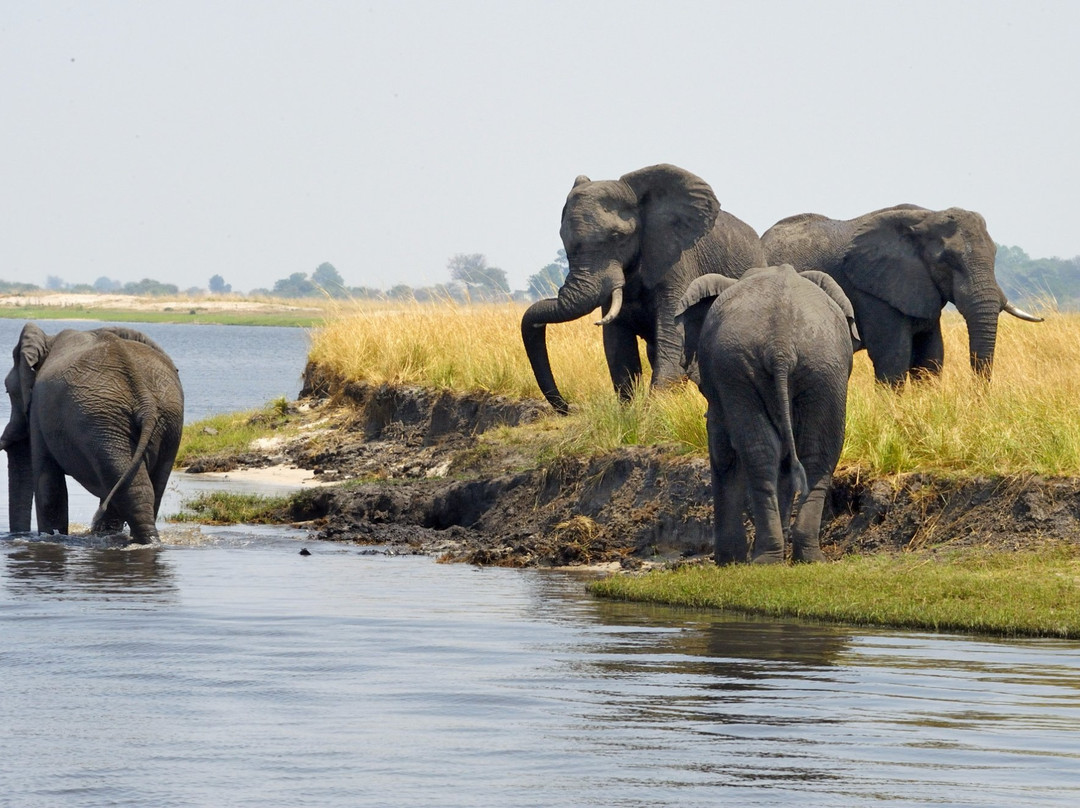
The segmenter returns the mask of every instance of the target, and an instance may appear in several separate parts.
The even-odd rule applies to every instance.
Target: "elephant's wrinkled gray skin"
[[[11,401],[11,418],[0,439],[0,448],[8,452],[9,502],[9,530],[29,533],[31,504],[35,505],[39,533],[68,533],[68,499],[65,475],[69,475],[102,501],[91,527],[95,533],[119,533],[127,522],[133,542],[148,543],[158,536],[155,521],[178,448],[183,425],[183,394],[176,368],[162,349],[146,336],[129,328],[104,328],[87,331],[66,330],[49,337],[35,324],[27,323],[13,351],[14,366],[4,381]]]
[[[784,539],[796,495],[803,499],[791,529],[794,561],[823,561],[819,538],[822,510],[843,445],[848,381],[857,334],[853,326],[854,310],[838,285],[823,272],[798,273],[789,265],[751,269],[738,280],[710,275],[694,280],[679,303],[679,317],[685,324],[687,364],[697,358],[700,374],[699,386],[708,403],[707,423],[714,506],[715,560],[720,564],[746,561],[748,550],[743,517],[748,500],[755,531],[753,562],[774,563],[784,560]]]
[[[546,346],[546,325],[579,319],[601,306],[605,355],[614,388],[625,399],[642,372],[637,337],[645,340],[654,386],[662,386],[681,378],[682,333],[674,318],[677,301],[693,279],[709,272],[736,278],[749,268],[765,263],[760,241],[752,227],[722,210],[708,183],[679,167],[662,164],[632,172],[615,181],[593,181],[579,175],[565,203],[560,233],[571,267],[557,297],[535,302],[524,314],[521,327],[524,345],[542,393],[557,411],[565,414],[569,409],[554,380]]]
[[[897,385],[909,375],[938,374],[945,358],[939,315],[947,302],[955,304],[968,325],[970,363],[976,372],[988,379],[991,375],[999,312],[1004,311],[1031,322],[1040,320],[1010,304],[995,280],[994,267],[996,248],[981,214],[958,208],[935,212],[908,204],[872,212],[852,220],[836,220],[815,214],[804,214],[781,220],[764,233],[761,238],[769,264],[790,263],[798,270],[823,270],[838,282],[852,303],[861,334],[879,381]]]

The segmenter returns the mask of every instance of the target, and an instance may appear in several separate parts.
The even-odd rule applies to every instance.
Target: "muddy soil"
[[[525,427],[553,417],[542,400],[512,400],[483,393],[459,394],[422,389],[335,383],[310,367],[294,418],[309,424],[302,436],[278,442],[272,450],[202,458],[186,470],[192,473],[285,463],[315,471],[316,477],[336,484],[306,491],[295,500],[290,519],[310,528],[319,538],[379,545],[389,552],[434,554],[445,560],[487,565],[520,566],[616,563],[631,569],[648,563],[706,559],[711,551],[712,507],[707,459],[678,455],[661,447],[632,447],[585,458],[562,458],[538,465],[514,447],[521,441],[488,438],[493,427]],[[822,543],[826,555],[939,549],[962,544],[1017,549],[1062,541],[1080,543],[1080,480],[1033,477],[952,480],[917,474],[870,479],[840,468],[823,518]]]

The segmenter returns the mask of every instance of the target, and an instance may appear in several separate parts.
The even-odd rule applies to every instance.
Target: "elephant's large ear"
[[[20,386],[21,403],[24,409],[24,414],[28,415],[32,390],[36,377],[37,370],[44,361],[48,353],[48,337],[35,323],[27,323],[22,329],[19,340],[13,352],[18,374]]]
[[[942,293],[934,282],[923,242],[922,222],[933,212],[917,209],[887,210],[871,219],[859,229],[843,259],[841,270],[853,287],[883,300],[909,317],[932,319],[938,317],[945,301]]]
[[[684,341],[683,366],[688,372],[696,360],[701,329],[707,314],[715,300],[732,285],[736,283],[736,279],[716,274],[707,274],[697,278],[689,285],[677,304],[675,312],[675,320],[683,326]]]
[[[855,320],[854,310],[850,301],[837,282],[830,276],[822,271],[810,270],[798,273],[804,278],[813,282],[829,295],[838,305],[845,316],[852,342],[853,352],[860,350],[863,346]]]
[[[660,164],[626,174],[620,180],[630,186],[637,198],[642,216],[641,257],[642,280],[647,288],[653,288],[661,282],[669,268],[678,261],[683,252],[710,231],[720,211],[720,204],[708,183],[688,171],[669,164]]]

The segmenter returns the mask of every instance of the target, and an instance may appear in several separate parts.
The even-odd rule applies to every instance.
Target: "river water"
[[[481,569],[315,541],[289,529],[189,528],[164,524],[161,546],[119,550],[79,536],[51,541],[0,537],[0,806],[863,806],[869,804],[969,806],[1075,805],[1080,797],[1080,644],[1055,641],[1006,641],[804,624],[598,601],[586,595],[583,576],[564,572]],[[223,336],[203,325],[171,337],[146,326],[180,364],[189,401],[215,401],[214,390],[240,391],[200,412],[253,407],[279,395],[295,396],[306,345],[303,332],[241,328]],[[194,357],[222,350],[222,339],[238,339],[231,351],[282,358],[295,336],[297,355],[259,401],[242,398],[268,381],[268,364],[250,373],[225,360],[228,382],[186,374],[176,345],[192,339]]]

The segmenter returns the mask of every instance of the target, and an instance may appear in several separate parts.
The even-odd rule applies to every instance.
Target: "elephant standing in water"
[[[851,220],[833,220],[817,214],[803,214],[779,221],[760,237],[770,264],[790,263],[798,270],[820,269],[838,282],[852,303],[861,335],[879,381],[897,385],[909,375],[938,374],[945,359],[940,323],[941,308],[952,301],[967,323],[971,366],[986,379],[991,375],[999,312],[1004,311],[1027,321],[1041,320],[1011,305],[995,280],[994,269],[996,248],[981,214],[958,208],[935,211],[908,205],[879,210]]]
[[[34,324],[26,324],[13,351],[14,365],[4,381],[11,401],[11,417],[0,439],[0,448],[8,452],[9,502],[9,530],[29,533],[31,504],[35,505],[39,533],[68,533],[68,499],[65,475],[70,475],[102,501],[91,526],[95,533],[119,532],[127,522],[134,542],[148,543],[157,537],[156,518],[179,445],[183,424],[183,394],[176,367],[162,349],[145,335],[129,328],[102,328],[89,331],[64,330],[50,337]]]
[[[682,332],[674,317],[679,298],[693,279],[710,272],[735,277],[765,261],[759,237],[752,227],[722,210],[710,186],[694,174],[672,165],[661,164],[635,171],[613,181],[594,181],[579,175],[564,205],[560,232],[569,262],[569,273],[557,296],[534,303],[524,314],[521,325],[524,345],[541,392],[558,412],[565,414],[569,409],[554,380],[546,344],[546,325],[572,321],[602,306],[603,343],[611,380],[617,393],[625,399],[642,373],[637,337],[645,341],[655,387],[681,379]]]
[[[794,561],[823,561],[819,538],[823,505],[843,446],[848,382],[858,338],[852,307],[836,282],[821,272],[796,273],[790,265],[750,269],[738,280],[711,275],[694,280],[680,301],[677,312],[685,327],[685,364],[698,361],[701,391],[708,401],[707,426],[715,516],[714,527],[716,563],[745,562],[748,551],[743,517],[748,495],[755,532],[753,562],[774,563],[784,560],[784,540],[795,496],[803,499],[791,530]]]

